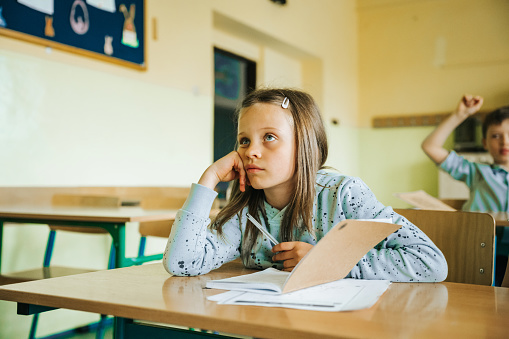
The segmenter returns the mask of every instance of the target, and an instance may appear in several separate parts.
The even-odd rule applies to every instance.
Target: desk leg
[[[118,317],[114,317],[113,339],[124,339],[125,337],[125,331],[127,324],[127,323],[131,323],[134,321],[131,319],[124,318]]]
[[[147,255],[142,257],[127,258],[125,254],[125,233],[126,225],[125,223],[121,224],[110,224],[94,225],[94,226],[103,228],[109,232],[113,240],[114,251],[115,255],[115,268],[128,267],[134,265],[139,265],[146,262],[154,260],[158,260],[162,259],[162,254]]]
[[[2,221],[0,221],[0,276],[1,274],[2,255],[3,233],[3,228],[4,222]]]
[[[225,338],[225,336],[209,333],[162,326],[140,322],[135,322],[131,319],[125,318],[115,317],[114,322],[114,339],[137,339],[141,338],[162,339],[172,338],[173,339],[192,339],[215,338]]]
[[[127,267],[132,265],[132,262],[126,258],[125,251],[125,230],[126,224],[116,224],[112,225],[110,224],[99,226],[105,229],[110,233],[115,251],[115,268]]]
[[[114,244],[116,250],[115,253],[115,267],[120,268],[118,267],[122,267],[131,266],[126,262],[125,247],[125,224],[121,224],[123,225],[115,225],[115,227],[117,235],[117,239]]]

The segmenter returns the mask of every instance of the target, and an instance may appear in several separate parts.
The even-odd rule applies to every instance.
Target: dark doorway
[[[236,139],[237,129],[236,122],[234,118],[235,111],[247,93],[255,88],[256,84],[256,64],[255,62],[223,50],[214,47],[214,71],[215,77],[214,114],[214,162],[234,150]],[[224,198],[228,184],[221,182],[218,186],[219,192],[219,198]]]

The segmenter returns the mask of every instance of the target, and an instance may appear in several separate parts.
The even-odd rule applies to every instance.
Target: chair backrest
[[[92,207],[115,208],[120,206],[121,202],[120,198],[115,196],[97,195],[88,195],[66,194],[54,194],[51,202],[53,206],[70,207]],[[108,233],[105,229],[92,227],[78,227],[49,225],[51,230],[57,230],[84,233]]]
[[[120,201],[119,197],[114,196],[98,195],[85,195],[63,194],[55,194],[52,198],[52,206],[67,206],[71,207],[75,206],[90,207],[120,207]]]
[[[184,204],[187,198],[187,197],[160,196],[159,196],[154,196],[150,197],[146,197],[142,200],[140,205],[144,209],[150,210],[165,209],[181,209]]]
[[[448,205],[457,210],[462,210],[463,205],[466,203],[467,199],[440,199],[442,202]]]
[[[150,196],[142,199],[141,202],[141,207],[148,210],[169,209],[180,209],[188,198],[184,196]],[[157,237],[168,238],[171,231],[173,220],[169,220],[167,221],[162,221],[140,222],[139,227],[139,232],[141,236],[153,236]]]
[[[436,245],[443,253],[447,261],[449,269],[448,275],[445,281],[452,282],[486,285],[493,285],[494,261],[495,219],[490,215],[486,213],[451,211],[400,209],[395,209],[396,213],[400,214],[421,229]]]

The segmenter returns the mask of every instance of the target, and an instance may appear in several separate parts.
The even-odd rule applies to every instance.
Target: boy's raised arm
[[[479,96],[464,95],[453,113],[439,124],[435,130],[422,142],[421,146],[424,152],[437,164],[442,163],[447,157],[449,153],[443,146],[447,138],[454,130],[459,125],[470,116],[474,114],[479,110],[483,103],[483,98]]]

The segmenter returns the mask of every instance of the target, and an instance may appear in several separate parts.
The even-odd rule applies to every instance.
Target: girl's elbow
[[[448,265],[446,260],[443,256],[441,262],[437,265],[436,274],[436,282],[440,282],[445,281],[448,275]]]
[[[437,260],[431,264],[430,268],[429,266],[430,273],[428,277],[427,282],[442,282],[447,278],[448,274],[448,265],[446,259],[445,261],[445,257],[441,256],[439,260]]]
[[[171,257],[172,256],[166,256],[166,254],[163,258],[163,265],[166,271],[170,274],[174,276],[189,276],[189,274],[186,274],[186,269],[185,271],[184,261],[180,261]]]
[[[200,269],[195,267],[192,263],[189,263],[184,260],[177,259],[165,256],[163,258],[163,265],[166,271],[170,274],[176,276],[196,276],[200,275],[204,273]]]
[[[163,266],[168,273],[172,275],[178,275],[178,270],[175,268],[177,267],[173,261],[165,255],[163,257]]]
[[[443,271],[439,272],[439,273],[435,282],[441,282],[445,281],[448,275],[448,270],[446,269]]]
[[[436,270],[436,271],[429,275],[427,279],[420,281],[422,282],[426,282],[437,283],[445,281],[445,280],[447,277],[448,273],[447,269],[444,270],[442,269],[438,270]]]

